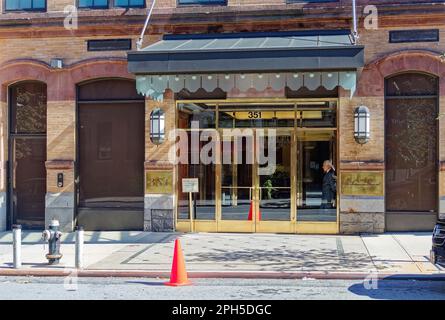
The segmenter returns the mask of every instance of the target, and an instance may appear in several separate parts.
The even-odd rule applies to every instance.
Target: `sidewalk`
[[[295,278],[307,277],[324,278],[361,278],[371,272],[376,272],[381,276],[445,276],[445,269],[432,265],[428,259],[431,242],[431,233],[389,233],[380,235],[343,236],[252,234],[186,234],[164,233],[122,232],[85,232],[85,269],[78,274],[84,276],[135,276],[168,277],[171,268],[174,240],[179,237],[182,245],[190,277]],[[23,270],[12,270],[12,232],[0,233],[0,275],[64,275],[72,272],[74,265],[74,234],[64,234],[61,251],[64,255],[59,266],[48,266],[45,257],[44,245],[40,240],[41,232],[24,232],[22,251]]]

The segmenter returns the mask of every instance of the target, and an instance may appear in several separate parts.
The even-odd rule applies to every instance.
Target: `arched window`
[[[386,93],[387,97],[394,97],[429,96],[433,96],[437,95],[438,87],[437,78],[426,74],[416,73],[406,73],[397,75],[387,79],[386,84]]]
[[[11,165],[9,173],[11,177],[9,186],[12,218],[11,223],[21,224],[26,228],[44,227],[45,217],[46,171],[45,165],[47,152],[47,87],[45,83],[34,81],[18,82],[9,87],[9,106],[10,110],[9,133],[9,161]]]
[[[47,119],[47,107],[46,84],[38,82],[21,82],[10,87],[11,123],[10,132],[13,134],[46,134]]]

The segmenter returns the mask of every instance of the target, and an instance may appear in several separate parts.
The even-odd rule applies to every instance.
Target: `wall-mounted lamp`
[[[364,144],[368,142],[370,138],[370,113],[369,109],[365,106],[360,106],[355,109],[354,118],[355,123],[354,130],[354,137],[357,143],[362,144]]]
[[[150,114],[150,139],[152,143],[156,145],[160,145],[164,142],[165,138],[165,113],[162,109],[158,108],[153,110]]]

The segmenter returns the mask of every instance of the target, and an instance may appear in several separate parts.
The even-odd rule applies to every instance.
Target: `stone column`
[[[175,208],[174,183],[174,166],[158,161],[154,161],[152,162],[146,162],[145,169],[146,192],[144,202],[144,231],[163,232],[170,232],[175,230],[175,221],[174,216]]]
[[[338,109],[339,123],[339,168],[340,166],[338,189],[340,197],[339,203],[340,209],[340,233],[345,234],[368,233],[382,233],[385,229],[384,171],[384,97],[366,97],[356,96],[350,99],[349,92],[340,89],[340,104]],[[360,105],[364,105],[369,108],[371,116],[371,138],[368,143],[361,145],[354,140],[354,110]]]
[[[175,230],[175,166],[169,162],[168,154],[174,142],[169,141],[168,136],[171,130],[176,128],[175,112],[176,107],[172,92],[168,89],[164,95],[164,100],[161,102],[146,99],[146,145],[145,156],[146,160],[145,165],[145,190],[144,213],[144,230],[156,232],[170,232]],[[150,140],[150,115],[153,110],[159,108],[165,112],[165,129],[166,137],[164,143],[157,145]]]
[[[60,223],[60,227],[63,232],[72,232],[74,228],[75,206],[75,185],[74,181],[75,157],[76,144],[75,139],[75,111],[76,105],[75,101],[48,101],[47,122],[47,160],[46,164],[47,174],[47,187],[46,202],[45,225],[48,225],[51,219],[57,219]],[[63,174],[63,186],[58,186],[58,175]]]

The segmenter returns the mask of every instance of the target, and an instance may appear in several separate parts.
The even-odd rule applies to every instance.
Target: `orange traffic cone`
[[[250,206],[249,212],[248,215],[248,221],[252,221],[253,219],[253,201],[251,201]]]
[[[248,221],[252,221],[253,219],[253,201],[251,201],[250,207],[248,215]],[[261,219],[261,212],[259,209],[258,216],[258,221],[262,220]]]
[[[182,286],[191,285],[191,283],[188,279],[187,273],[186,271],[185,262],[181,246],[179,239],[176,239],[175,244],[174,254],[172,266],[170,282],[164,284],[170,286]]]

